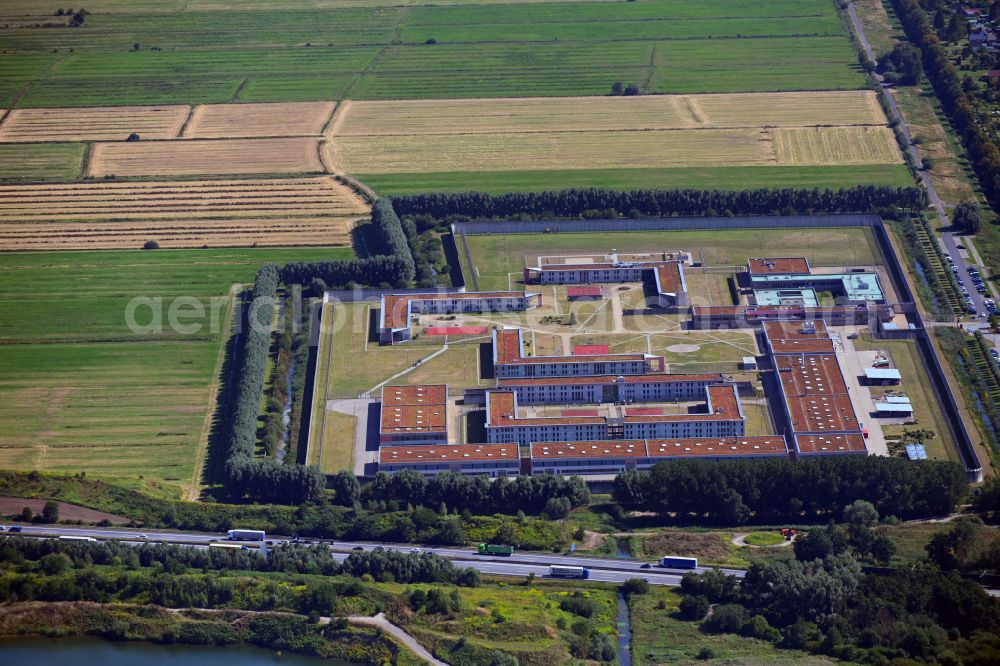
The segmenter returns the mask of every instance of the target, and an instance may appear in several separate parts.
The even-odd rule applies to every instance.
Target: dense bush
[[[927,206],[926,191],[916,187],[859,186],[838,190],[800,189],[758,189],[737,191],[684,189],[616,191],[596,188],[541,192],[522,192],[493,195],[481,192],[419,194],[392,198],[392,206],[398,215],[424,215],[439,219],[455,216],[470,218],[498,218],[517,217],[540,218],[572,218],[602,216],[669,216],[754,215],[868,212],[892,208],[920,211]]]
[[[457,569],[451,562],[431,553],[405,553],[377,548],[372,551],[351,553],[340,567],[341,572],[358,577],[367,574],[378,580],[406,583],[428,582],[435,583],[452,583],[463,586],[474,587],[479,585],[479,572],[473,568]]]
[[[758,520],[793,520],[828,516],[839,517],[844,508],[857,499],[870,501],[879,513],[910,519],[951,513],[967,492],[966,476],[957,463],[932,461],[913,462],[899,458],[848,456],[794,461],[786,459],[764,459],[737,461],[680,460],[657,464],[649,473],[627,472],[615,478],[614,498],[624,506],[656,512],[663,516],[704,517],[726,524],[741,524],[752,515]]]

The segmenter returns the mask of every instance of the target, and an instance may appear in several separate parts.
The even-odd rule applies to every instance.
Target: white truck
[[[228,540],[233,541],[243,541],[264,542],[266,537],[265,531],[259,530],[243,530],[237,529],[228,531]]]

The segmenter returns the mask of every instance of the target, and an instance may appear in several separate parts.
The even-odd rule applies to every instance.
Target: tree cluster
[[[924,69],[967,152],[988,200],[995,209],[1000,209],[1000,150],[995,139],[980,122],[975,108],[962,84],[962,78],[936,33],[931,21],[918,0],[890,0],[909,38],[922,52]],[[958,21],[957,15],[951,20]]]
[[[400,216],[427,215],[438,219],[457,218],[474,219],[523,218],[532,219],[554,218],[707,216],[724,215],[777,215],[831,213],[866,213],[888,209],[923,210],[927,206],[926,192],[920,188],[863,185],[839,190],[786,188],[778,189],[753,189],[737,191],[680,189],[617,191],[597,188],[539,192],[519,192],[494,195],[482,192],[436,193],[392,197],[392,206]]]
[[[887,564],[895,552],[895,545],[887,536],[875,531],[879,518],[878,512],[871,503],[863,500],[857,500],[844,509],[844,524],[837,525],[831,521],[825,528],[812,530],[797,539],[794,544],[795,557],[801,561],[811,561],[850,551],[856,558],[879,564]]]
[[[471,568],[457,569],[451,562],[431,553],[411,553],[405,554],[398,551],[386,550],[378,547],[371,551],[355,552],[350,554],[340,567],[342,573],[358,577],[368,575],[379,581],[406,583],[450,583],[467,587],[477,587],[480,583],[479,572]]]
[[[921,53],[919,49],[907,42],[899,42],[892,51],[881,59],[878,64],[877,71],[882,74],[885,81],[907,85],[915,85],[919,82],[921,71]]]
[[[437,507],[442,504],[453,507],[461,507],[477,514],[524,512],[530,514],[539,514],[556,504],[561,505],[564,516],[571,508],[588,504],[590,500],[590,491],[580,477],[564,477],[550,474],[510,479],[503,477],[492,481],[484,477],[474,477],[451,473],[441,474],[429,479],[410,469],[391,476],[383,473],[377,474],[369,488],[372,499],[420,504],[429,507]]]
[[[843,660],[873,664],[908,663],[995,664],[1000,643],[991,631],[1000,617],[1000,604],[975,584],[925,565],[884,575],[865,574],[849,552],[808,561],[763,560],[753,563],[742,582],[718,572],[685,575],[682,584],[681,616],[695,621],[705,618],[710,604],[716,604],[701,628],[709,632],[737,633],[792,648],[827,654]]]
[[[258,427],[258,414],[263,394],[263,384],[269,353],[278,279],[278,268],[273,264],[265,264],[257,273],[249,307],[240,359],[239,379],[236,386],[226,452],[225,477],[227,491],[236,498],[248,498],[253,500],[294,504],[317,498],[322,494],[326,480],[318,468],[299,465],[283,465],[272,458],[262,459],[255,458]]]
[[[411,277],[407,260],[403,257],[380,255],[370,257],[345,260],[335,260],[304,262],[292,262],[282,267],[281,280],[284,284],[296,284],[309,285],[315,280],[322,280],[324,289],[350,289],[357,286],[371,286],[385,288],[401,288],[409,286]]]
[[[839,515],[853,500],[862,499],[872,503],[880,514],[906,518],[920,518],[951,513],[967,491],[965,474],[959,465],[951,462],[923,461],[916,463],[898,458],[847,456],[793,461],[786,459],[764,459],[733,461],[682,460],[660,463],[646,473],[626,472],[616,477],[613,488],[614,498],[625,507],[656,512],[663,516],[707,518],[728,525],[744,524],[753,516],[758,521],[792,521]]]

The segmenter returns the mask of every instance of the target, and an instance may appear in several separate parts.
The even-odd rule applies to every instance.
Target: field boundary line
[[[347,99],[337,102],[335,107],[327,121],[324,125],[321,134],[325,137],[331,137],[335,136],[343,124],[352,105],[352,101]]]
[[[195,453],[195,464],[190,486],[185,491],[186,499],[190,501],[197,501],[202,483],[202,479],[214,417],[216,416],[214,407],[217,403],[218,395],[221,385],[221,375],[225,360],[229,335],[232,331],[233,309],[236,295],[243,287],[239,284],[234,284],[230,286],[225,317],[226,324],[221,336],[212,381],[209,386],[208,403],[210,407],[207,411]]]
[[[189,137],[186,136],[197,112],[203,105],[188,105],[188,113],[176,135],[174,138],[180,139]]]

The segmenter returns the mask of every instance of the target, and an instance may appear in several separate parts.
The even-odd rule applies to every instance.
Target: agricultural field
[[[154,240],[162,247],[183,247],[259,245],[349,245],[352,223],[369,211],[367,205],[348,189],[328,177],[292,179],[94,183],[52,185],[0,186],[0,250],[139,249],[147,240]]]
[[[573,98],[478,100],[412,100],[400,102],[346,102],[328,131],[328,162],[363,179],[372,175],[413,173],[554,170],[571,163],[576,169],[652,169],[807,164],[826,167],[853,164],[902,164],[902,159],[882,111],[871,92],[845,92],[666,96],[629,98]]]
[[[250,137],[311,136],[321,135],[324,126],[333,114],[336,104],[332,102],[294,102],[290,103],[256,104],[231,104],[203,105],[196,108],[185,128],[184,138],[204,139]]]
[[[124,475],[160,482],[190,495],[194,489],[214,406],[213,396],[221,365],[222,344],[227,328],[231,285],[250,281],[261,263],[349,257],[350,249],[270,249],[48,253],[0,254],[0,365],[5,369],[0,382],[0,465],[3,469],[80,472],[103,477]],[[168,323],[169,307],[180,296],[179,323],[199,326],[199,331],[164,330],[148,332],[129,328],[126,317],[129,302],[136,297],[153,298],[134,312],[137,324],[152,325],[154,307]]]
[[[615,247],[620,253],[645,252],[652,248],[665,251],[688,251],[701,258],[706,266],[743,266],[749,256],[808,256],[812,266],[875,265],[881,263],[878,250],[869,231],[861,228],[828,228],[816,230],[766,230],[686,231],[665,232],[655,231],[608,233],[582,233],[471,235],[465,237],[470,257],[463,257],[463,270],[475,272],[481,290],[508,289],[511,281],[518,282],[526,264],[536,264],[539,255],[605,254]]]
[[[131,133],[138,133],[142,139],[167,139],[176,137],[190,112],[190,108],[186,106],[146,106],[142,107],[97,107],[74,109],[18,109],[11,112],[0,126],[0,142],[104,141],[109,140],[125,140]]]
[[[323,172],[324,168],[319,157],[319,140],[312,138],[140,142],[128,143],[100,143],[93,146],[88,166],[88,175],[95,177],[118,176],[126,177],[143,176],[188,176],[242,174],[295,174]]]
[[[76,179],[82,173],[86,147],[82,144],[68,143],[22,145],[0,144],[0,182],[60,181]]]
[[[475,2],[412,3],[383,0],[283,4],[260,0],[233,12],[228,3],[92,3],[86,21],[77,28],[43,23],[65,23],[46,2],[26,10],[37,22],[6,3],[0,23],[0,49],[17,55],[0,82],[0,97],[17,100],[18,107],[91,106],[102,104],[193,104],[210,102],[483,97],[606,94],[616,80],[655,93],[863,89],[864,78],[834,4],[825,0],[692,3],[688,0],[648,0],[641,2]]]

